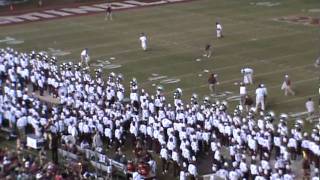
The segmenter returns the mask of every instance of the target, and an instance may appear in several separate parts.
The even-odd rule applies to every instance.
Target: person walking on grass
[[[289,92],[291,95],[295,95],[295,92],[292,90],[291,85],[291,81],[289,77],[289,75],[285,75],[285,77],[281,87],[282,88],[280,89],[284,91],[284,95],[287,96]]]

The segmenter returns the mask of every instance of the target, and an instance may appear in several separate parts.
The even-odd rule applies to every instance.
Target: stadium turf
[[[233,83],[241,81],[240,69],[244,67],[250,67],[254,69],[254,76],[255,84],[249,87],[250,93],[253,97],[254,90],[259,83],[264,83],[268,89],[267,108],[278,113],[283,112],[289,113],[305,111],[304,103],[308,97],[313,97],[314,102],[318,103],[318,71],[313,65],[316,58],[320,55],[319,26],[299,23],[294,20],[290,23],[275,20],[276,18],[292,16],[298,17],[302,16],[319,17],[320,9],[314,9],[320,5],[319,0],[284,0],[280,1],[274,0],[262,1],[246,0],[196,0],[191,2],[114,12],[114,21],[104,21],[104,13],[46,21],[0,27],[0,48],[9,46],[22,51],[45,51],[58,55],[60,61],[70,61],[78,62],[81,50],[87,47],[90,51],[92,71],[100,62],[104,67],[105,76],[111,71],[123,74],[127,85],[131,77],[136,77],[140,86],[152,93],[156,92],[154,85],[161,85],[172,100],[172,93],[177,87],[181,87],[183,91],[183,98],[189,100],[192,93],[197,93],[201,99],[210,93],[207,84],[208,70],[218,73],[220,83],[218,90],[222,99],[238,95],[239,87]],[[285,74],[289,74],[292,80],[296,96],[284,96],[280,88],[283,78]],[[138,39],[140,32],[145,32],[149,38],[150,51],[142,52]],[[215,21],[219,21],[223,25],[225,38],[217,40],[215,36]],[[201,57],[206,43],[213,44],[213,57],[209,58]],[[18,42],[2,41],[7,37],[15,38]],[[237,101],[230,101],[230,106],[234,107]],[[225,90],[234,94],[225,94]]]

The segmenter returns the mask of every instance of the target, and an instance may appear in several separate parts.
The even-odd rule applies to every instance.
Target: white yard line
[[[284,55],[285,56],[279,56],[271,58],[262,59],[259,61],[257,61],[250,63],[239,64],[227,66],[222,66],[224,67],[214,69],[215,72],[220,72],[220,73],[226,70],[234,68],[239,68],[246,66],[250,66],[255,65],[266,62],[278,62],[278,61],[283,59],[286,58],[299,55],[307,54],[315,51],[316,50],[312,50],[308,51],[305,51],[297,53]],[[197,72],[191,72],[193,73],[188,73],[176,76],[170,76],[170,78],[179,78],[186,77],[190,76],[197,75]],[[143,84],[153,83],[156,81],[147,81],[140,83]],[[310,66],[310,64],[306,64],[308,65],[301,66],[300,65],[298,69],[301,68],[308,66]],[[264,74],[256,74],[253,76],[258,77]],[[239,80],[239,78],[235,78],[237,79],[227,80],[228,81],[233,81]],[[274,70],[273,72],[265,73],[267,74],[271,74],[275,73]],[[201,85],[200,87],[203,87],[207,85],[206,83],[205,85]],[[282,69],[281,73],[284,70],[289,70],[287,69]],[[187,90],[190,89],[194,89],[192,88],[186,88]],[[239,70],[239,77],[240,75],[240,69]],[[219,83],[223,84],[224,81]],[[202,71],[201,73],[203,73]]]
[[[118,62],[123,65],[124,65],[127,63],[134,63],[142,61],[151,59],[155,59],[168,56],[182,53],[186,52],[190,52],[190,49],[184,49],[184,50],[172,52],[173,53],[166,53],[161,55],[153,56],[147,56],[133,60],[121,61]],[[229,46],[236,45],[251,41],[251,39],[247,39],[249,40],[238,41],[215,46],[215,48],[221,48],[225,47],[227,48]],[[261,40],[272,38],[282,37],[286,36],[290,36],[303,33],[304,32],[296,32],[292,33],[288,33],[279,35],[266,36],[260,39]],[[119,51],[119,52],[107,54],[97,56],[93,56],[90,58],[94,59],[98,59],[104,57],[112,56],[116,56],[120,54],[123,54],[123,51]],[[141,48],[140,47],[138,48],[131,49],[129,50],[125,50],[125,52],[142,52]],[[193,46],[193,49],[199,51],[199,55],[201,55],[202,51],[203,48],[194,48]],[[240,35],[244,32],[238,33],[240,32],[236,33],[231,33],[229,34],[236,35]],[[251,50],[249,49],[244,50],[246,51],[240,51],[243,52],[251,52]],[[187,40],[189,41],[184,41],[185,43],[193,41],[191,40]],[[207,40],[207,37],[203,38],[205,39],[206,38]],[[138,46],[139,46],[138,42],[137,45]]]
[[[172,36],[181,35],[192,32],[200,32],[208,30],[212,30],[212,38],[214,38],[214,26],[210,27],[202,27],[194,28],[188,32],[180,31],[157,35],[155,34],[149,37],[149,38],[158,40],[164,37],[168,37],[167,38]],[[105,43],[102,43],[94,45],[89,47],[92,52],[94,49],[101,48],[105,48],[112,47],[116,45],[125,44],[122,42],[109,42]],[[136,42],[136,47],[138,48],[133,48],[129,50],[124,50],[127,52],[136,52],[141,51],[140,45],[138,41],[138,36],[127,41],[125,42],[129,44],[129,43]],[[243,32],[248,33],[248,32],[249,31],[245,30],[243,31],[239,31],[235,33],[229,33],[229,35],[231,35],[242,34]],[[79,47],[80,48],[71,48],[65,50],[67,51],[75,51],[83,49]],[[115,53],[111,53],[112,56],[119,54],[123,54],[124,51],[120,51]],[[236,26],[241,23],[230,23],[229,26]],[[62,43],[69,43],[76,42],[75,40],[71,40],[69,41],[65,41]],[[252,30],[257,30],[266,29],[265,27],[259,27],[255,29]],[[103,35],[98,38],[100,39],[109,35],[110,34],[101,34]],[[84,38],[79,40],[84,41],[90,40],[91,41],[94,39],[90,39]],[[101,55],[97,56],[92,56],[92,58],[99,58]],[[106,27],[101,27],[103,28],[93,28],[96,29],[103,29]],[[200,39],[208,39],[208,37],[204,37]],[[110,55],[110,54],[104,54],[102,56],[106,56]],[[151,47],[152,49],[152,40],[150,40]],[[122,34],[126,34],[125,30]],[[193,40],[188,40],[191,41]],[[184,41],[187,42],[189,41]]]
[[[312,64],[306,64],[308,65],[304,65],[292,68],[282,69],[278,71],[266,72],[268,73],[255,74],[254,77],[258,77],[265,76],[277,73],[285,72],[295,70],[304,68],[308,66],[312,66]],[[188,91],[197,89],[202,88],[208,86],[208,84],[207,83],[196,87],[184,88],[183,91]],[[241,80],[242,77],[238,78],[236,78],[223,81],[220,82],[220,85],[237,81]],[[317,79],[318,78],[313,78],[315,79],[309,79],[301,81],[301,82],[305,82],[310,81]],[[298,81],[294,83],[296,84],[300,82]],[[281,85],[277,85],[278,88]],[[170,93],[174,92],[175,91],[171,91]],[[271,86],[270,88],[272,88]],[[267,87],[268,89],[268,86]]]
[[[304,100],[305,100],[306,102],[307,98],[311,97],[309,98],[315,97],[319,97],[319,95],[317,94],[311,94],[309,95],[308,95],[300,97],[293,98],[285,101],[277,102],[279,103],[274,103],[275,105],[286,104],[292,102]]]

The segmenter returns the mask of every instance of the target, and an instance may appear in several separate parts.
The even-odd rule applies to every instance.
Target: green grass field
[[[281,3],[270,7],[256,0],[196,0],[191,2],[152,7],[115,12],[113,21],[104,21],[104,13],[94,15],[75,17],[10,26],[0,27],[0,40],[8,36],[24,41],[24,44],[10,45],[0,42],[0,47],[10,46],[21,51],[42,50],[50,52],[50,48],[72,53],[58,58],[62,61],[78,61],[82,49],[86,47],[90,48],[92,64],[97,64],[98,60],[110,61],[111,65],[121,65],[121,67],[113,69],[107,69],[113,66],[105,64],[105,74],[111,71],[124,74],[127,86],[131,77],[137,77],[140,86],[151,92],[155,92],[154,84],[162,84],[168,96],[172,97],[172,92],[178,87],[182,87],[184,99],[189,99],[192,93],[197,93],[202,97],[209,94],[207,83],[208,73],[204,73],[205,69],[219,73],[219,83],[218,92],[230,91],[237,95],[240,88],[233,83],[241,79],[240,69],[247,66],[252,67],[255,72],[254,76],[256,84],[249,88],[252,95],[258,83],[264,83],[269,90],[268,109],[278,112],[300,112],[305,111],[304,103],[308,97],[313,97],[317,103],[318,96],[318,75],[313,63],[320,54],[319,47],[319,26],[295,24],[275,21],[274,18],[293,15],[311,16],[316,17],[320,15],[320,11],[312,12],[307,10],[319,7],[320,2],[316,0],[269,0],[269,3]],[[280,89],[283,77],[286,73],[290,74],[296,92],[296,96],[285,97]],[[140,32],[145,32],[150,38],[150,51],[145,52],[141,50],[138,38]],[[224,28],[225,38],[219,40],[215,38],[215,21],[220,21]],[[206,43],[213,44],[215,54],[209,59],[202,57],[203,50]],[[167,84],[162,80],[149,81],[153,74],[158,74],[169,79],[180,79],[177,83]],[[115,56],[115,60],[108,59]],[[195,60],[201,57],[201,61]]]

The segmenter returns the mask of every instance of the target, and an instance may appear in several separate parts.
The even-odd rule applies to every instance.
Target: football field
[[[5,26],[0,26],[0,48],[9,46],[22,51],[45,51],[58,57],[59,62],[68,61],[79,62],[81,50],[88,47],[91,55],[91,70],[102,65],[106,77],[110,72],[123,73],[128,90],[129,80],[133,77],[137,78],[139,86],[144,88],[151,93],[155,93],[155,86],[162,85],[170,102],[174,90],[179,87],[183,89],[183,98],[188,101],[193,93],[198,94],[201,99],[205,96],[210,94],[207,84],[208,72],[216,72],[220,83],[218,87],[219,99],[227,99],[232,109],[238,100],[239,86],[234,85],[242,79],[240,69],[246,67],[253,67],[255,84],[248,87],[252,96],[254,97],[254,91],[259,83],[265,84],[268,90],[267,108],[276,112],[295,113],[305,111],[305,102],[309,96],[318,104],[318,71],[313,64],[320,53],[319,25],[320,9],[314,9],[320,5],[319,0],[284,0],[280,1],[274,0],[265,1],[249,0],[195,0],[189,2],[150,7],[114,12],[114,21],[105,21],[102,13],[44,21]],[[296,96],[284,96],[280,89],[285,73],[291,77]],[[145,52],[140,49],[139,35],[142,32],[146,33],[149,39],[149,50]],[[223,25],[225,38],[216,39],[215,28],[215,21],[219,21]],[[202,56],[206,43],[213,44],[213,56],[209,59]]]

